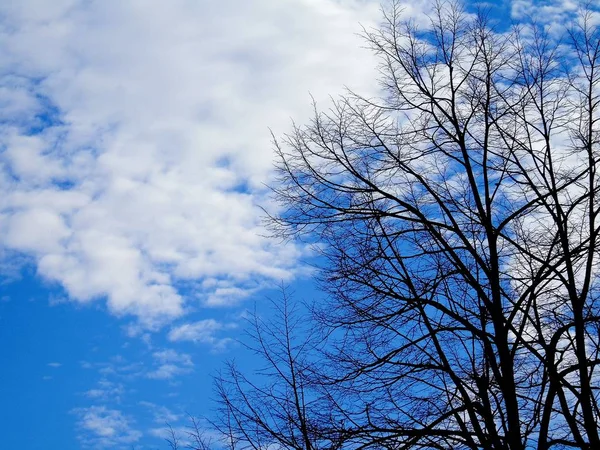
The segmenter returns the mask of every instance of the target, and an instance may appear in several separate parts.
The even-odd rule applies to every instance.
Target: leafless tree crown
[[[600,36],[598,10],[584,9],[563,31],[527,23],[507,31],[497,31],[483,13],[467,13],[459,4],[438,2],[423,26],[405,18],[398,2],[385,9],[382,27],[364,31],[369,45],[380,58],[381,98],[365,98],[351,92],[326,112],[315,111],[313,120],[276,142],[279,175],[273,191],[283,211],[271,221],[277,236],[319,243],[322,285],[328,293],[328,301],[316,310],[316,319],[329,338],[320,346],[292,344],[288,310],[282,310],[281,335],[256,322],[258,350],[271,369],[273,384],[263,387],[251,383],[232,367],[228,377],[218,382],[224,414],[239,445],[262,450],[267,447],[306,450],[347,448],[424,449],[599,449],[599,292]]]

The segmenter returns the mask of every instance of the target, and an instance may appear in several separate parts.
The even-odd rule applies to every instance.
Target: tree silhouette
[[[337,447],[331,436],[326,436],[322,424],[328,422],[330,418],[320,392],[321,381],[312,376],[316,335],[309,327],[310,322],[286,289],[282,286],[280,299],[270,301],[274,313],[267,322],[255,313],[248,318],[247,349],[263,363],[253,378],[244,373],[231,361],[215,380],[218,408],[213,425],[225,438],[226,444],[231,450],[242,449],[263,449],[270,446],[281,448],[316,450],[324,447],[333,449]]]
[[[232,362],[216,379],[218,407],[214,424],[230,450],[271,448],[306,450],[381,448],[386,449],[600,449],[599,422],[600,305],[599,301],[600,125],[600,14],[592,6],[582,10],[562,31],[542,26],[529,19],[507,31],[496,29],[484,13],[468,13],[456,2],[438,2],[425,21],[405,19],[399,2],[390,3],[380,29],[364,31],[368,44],[380,58],[380,98],[366,98],[351,92],[323,113],[316,108],[312,121],[276,141],[278,177],[272,188],[281,212],[269,219],[277,237],[316,244],[320,269],[319,281],[328,298],[315,304],[311,321],[299,313],[286,293],[275,303],[275,321],[266,322],[256,315],[251,319],[251,348],[265,365],[256,378],[243,373]]]
[[[469,14],[457,3],[442,2],[435,5],[425,27],[403,18],[399,2],[390,5],[380,29],[364,31],[369,45],[380,57],[381,98],[365,98],[352,92],[326,112],[316,110],[312,122],[276,142],[279,175],[273,189],[283,211],[272,220],[277,236],[317,243],[321,253],[321,284],[330,297],[317,313],[318,322],[332,333],[324,354],[320,381],[333,406],[332,420],[321,422],[322,432],[342,436],[347,447],[467,449],[600,448],[598,396],[599,306],[598,297],[599,173],[600,34],[597,10],[582,10],[559,39],[555,31],[529,21],[507,32],[495,31],[484,13]]]

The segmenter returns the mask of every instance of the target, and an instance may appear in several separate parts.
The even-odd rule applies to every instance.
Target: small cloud
[[[144,364],[141,362],[129,362],[121,355],[116,355],[107,362],[92,363],[82,363],[83,368],[96,368],[100,374],[104,377],[116,376],[124,378],[135,378],[143,375],[144,369]]]
[[[185,353],[180,353],[172,349],[167,349],[159,351],[153,353],[153,358],[157,361],[163,363],[169,363],[167,362],[176,363],[180,363],[186,366],[192,366],[194,365],[190,355]]]
[[[43,375],[42,380],[46,381],[51,380],[54,378],[51,376],[44,376]]]
[[[150,349],[152,348],[152,339],[150,333],[143,333],[140,338],[145,345]]]
[[[85,392],[85,395],[90,398],[102,398],[104,395],[104,391],[100,389],[92,389]]]
[[[176,364],[163,364],[156,369],[148,373],[147,377],[151,379],[163,380],[172,379],[177,375],[189,373],[191,372],[191,369],[175,365]]]
[[[154,359],[156,368],[147,374],[147,377],[151,379],[164,380],[171,379],[178,375],[192,372],[193,362],[190,355],[185,353],[180,353],[172,349],[164,349],[153,353],[152,355]]]
[[[138,404],[151,412],[153,416],[153,420],[155,423],[163,425],[167,423],[171,423],[172,424],[178,422],[182,418],[182,414],[177,414],[171,411],[169,408],[149,402],[145,401],[140,401]]]
[[[46,365],[53,368],[58,368],[62,366],[62,364],[58,362],[51,362]]]
[[[173,342],[184,341],[189,341],[211,345],[216,350],[222,349],[233,340],[228,338],[223,338],[217,337],[217,333],[224,330],[236,328],[236,324],[219,322],[213,319],[206,319],[199,321],[185,324],[172,328],[168,335],[168,339]]]
[[[125,391],[124,386],[120,383],[116,383],[103,379],[98,382],[96,387],[85,392],[84,395],[90,399],[108,401],[113,401],[117,403],[121,402],[121,397]]]
[[[72,411],[79,417],[77,424],[79,431],[78,437],[83,446],[96,448],[99,449],[112,448],[137,442],[142,436],[141,432],[133,428],[131,419],[123,415],[121,411],[114,409],[110,409],[105,406],[92,406],[87,408],[78,408]]]
[[[220,287],[215,289],[214,292],[207,296],[205,303],[206,306],[213,307],[219,307],[230,306],[239,302],[243,299],[249,296],[257,290],[257,289],[242,288],[234,286],[230,286],[228,287]]]

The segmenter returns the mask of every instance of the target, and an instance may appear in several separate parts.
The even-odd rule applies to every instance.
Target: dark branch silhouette
[[[370,47],[379,55],[382,98],[370,99],[351,92],[326,113],[317,111],[310,125],[295,128],[284,140],[276,141],[279,177],[273,189],[284,213],[272,219],[277,236],[319,243],[322,257],[321,285],[331,296],[318,315],[320,324],[338,334],[326,353],[321,382],[334,401],[336,420],[322,424],[324,430],[335,431],[348,447],[471,449],[600,448],[598,396],[599,305],[598,290],[599,178],[600,35],[597,12],[587,9],[574,19],[562,40],[532,22],[506,32],[495,31],[484,13],[468,14],[456,3],[441,2],[434,7],[426,27],[404,19],[398,2],[387,9],[381,29],[364,31]]]
[[[217,378],[218,418],[215,423],[233,449],[465,449],[514,450],[537,449],[600,449],[599,422],[600,305],[598,280],[600,191],[600,47],[599,12],[590,7],[576,16],[561,35],[530,20],[508,31],[495,29],[485,13],[467,13],[458,3],[440,2],[432,9],[425,26],[404,18],[398,1],[384,10],[384,22],[378,30],[364,30],[368,44],[380,58],[381,98],[366,98],[351,92],[326,112],[317,110],[308,126],[296,126],[284,139],[276,140],[278,177],[272,188],[281,212],[270,219],[276,237],[318,244],[321,285],[328,299],[315,305],[312,322],[298,318],[287,297],[274,303],[279,317],[275,323],[252,318],[254,350],[266,367],[256,378],[243,373],[232,364]],[[319,329],[319,339],[306,331]]]

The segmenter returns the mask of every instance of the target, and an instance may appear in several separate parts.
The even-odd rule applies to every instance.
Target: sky
[[[251,368],[252,363],[242,346],[245,315],[253,307],[267,316],[265,297],[277,295],[276,287],[282,283],[291,286],[302,299],[320,297],[311,281],[310,250],[297,243],[282,243],[267,236],[262,208],[275,212],[267,187],[272,182],[274,157],[271,130],[276,137],[311,118],[312,96],[323,109],[346,86],[367,96],[377,95],[377,62],[360,37],[361,27],[375,27],[380,19],[379,0],[0,0],[0,301],[0,425],[3,447],[24,450],[45,449],[164,448],[165,423],[184,428],[187,414],[210,415],[212,376],[231,357]],[[509,21],[528,14],[556,21],[577,6],[572,2],[515,0],[491,7],[495,16]],[[418,18],[428,2],[406,1],[406,14]]]

